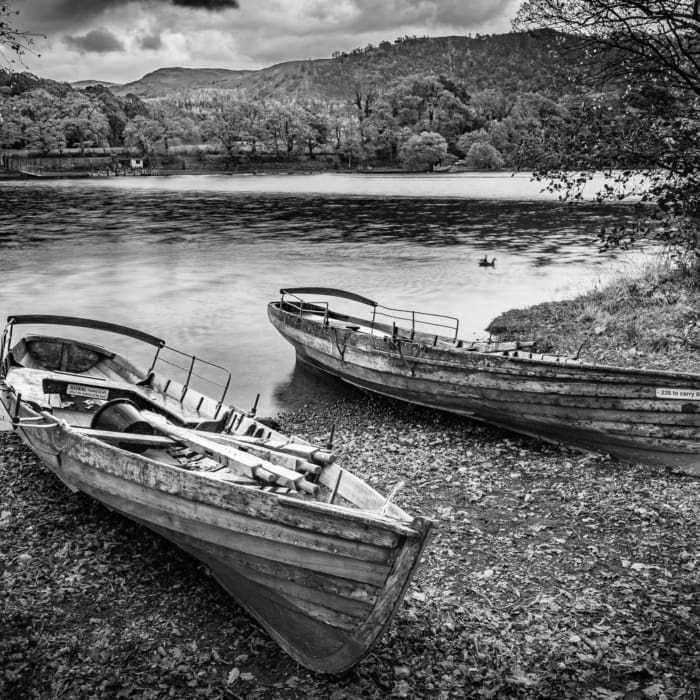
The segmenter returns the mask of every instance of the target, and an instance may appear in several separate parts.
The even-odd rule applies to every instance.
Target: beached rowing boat
[[[431,521],[411,516],[335,462],[333,452],[296,438],[290,439],[255,419],[254,412],[223,403],[231,375],[222,368],[176,351],[151,334],[101,321],[57,316],[9,316],[0,347],[0,398],[18,435],[70,489],[82,491],[111,508],[161,534],[204,563],[223,586],[293,658],[314,671],[334,673],[346,670],[363,658],[385,629],[403,596],[430,531]],[[95,342],[94,337],[108,331],[121,344],[135,341],[153,357],[147,372]],[[89,332],[90,342],[72,337],[26,334],[16,344],[11,338],[17,325],[71,326],[75,334]],[[219,386],[220,396],[212,399],[194,386],[205,381]],[[181,378],[168,378],[159,373],[164,364]]]
[[[459,320],[448,316],[387,308],[368,298],[341,290],[313,287],[283,289],[281,300],[268,303],[268,316],[272,324],[294,347],[299,360],[364,389],[398,399],[479,419],[527,435],[595,451],[614,454],[626,460],[673,467],[700,476],[700,375],[589,364],[572,357],[534,352],[531,344],[462,341],[458,338]],[[341,312],[336,306],[336,299],[345,299],[346,308]]]

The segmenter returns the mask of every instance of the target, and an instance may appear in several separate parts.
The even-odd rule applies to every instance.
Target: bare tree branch
[[[27,31],[18,30],[14,26],[15,18],[19,15],[18,11],[12,9],[9,4],[0,1],[0,62],[10,66],[18,62],[25,67],[22,57],[26,54],[39,55],[34,51],[33,46],[36,39],[46,37],[43,35]]]

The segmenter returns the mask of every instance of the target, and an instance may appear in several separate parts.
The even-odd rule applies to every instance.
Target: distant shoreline
[[[469,168],[461,164],[437,165],[431,170],[419,171],[406,170],[393,163],[382,163],[370,166],[355,164],[349,164],[336,153],[318,153],[312,157],[301,154],[293,156],[275,155],[250,157],[243,154],[238,161],[221,153],[183,147],[182,150],[173,150],[167,153],[137,154],[123,148],[75,149],[65,149],[49,152],[0,150],[0,180],[5,179],[113,176],[155,174],[161,175],[230,174],[305,174],[311,172],[321,172],[410,175],[498,172],[513,174],[511,169],[485,170]]]

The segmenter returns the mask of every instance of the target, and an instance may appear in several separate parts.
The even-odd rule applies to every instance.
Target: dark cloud
[[[161,37],[159,34],[154,34],[141,37],[139,41],[139,47],[145,50],[156,50],[160,49],[163,45]]]
[[[70,28],[74,30],[89,27],[95,19],[110,11],[139,6],[153,8],[178,6],[192,9],[214,12],[238,7],[238,0],[15,0],[16,7],[20,12],[22,23],[32,27],[33,31],[38,31],[50,34]]]
[[[237,0],[172,0],[173,4],[175,5],[197,9],[203,9],[211,11],[215,11],[234,8],[238,8],[238,4]]]
[[[82,36],[66,36],[63,40],[67,46],[76,50],[81,53],[106,53],[114,51],[123,52],[125,48],[122,42],[113,34],[108,30],[103,28],[92,30]]]

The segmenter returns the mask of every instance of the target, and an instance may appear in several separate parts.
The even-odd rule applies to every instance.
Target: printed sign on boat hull
[[[68,384],[67,391],[68,394],[73,396],[90,397],[88,398],[107,400],[109,397],[109,393],[108,389],[97,388],[71,384]]]
[[[655,397],[665,399],[693,400],[700,401],[700,390],[690,389],[666,388],[657,388]]]

